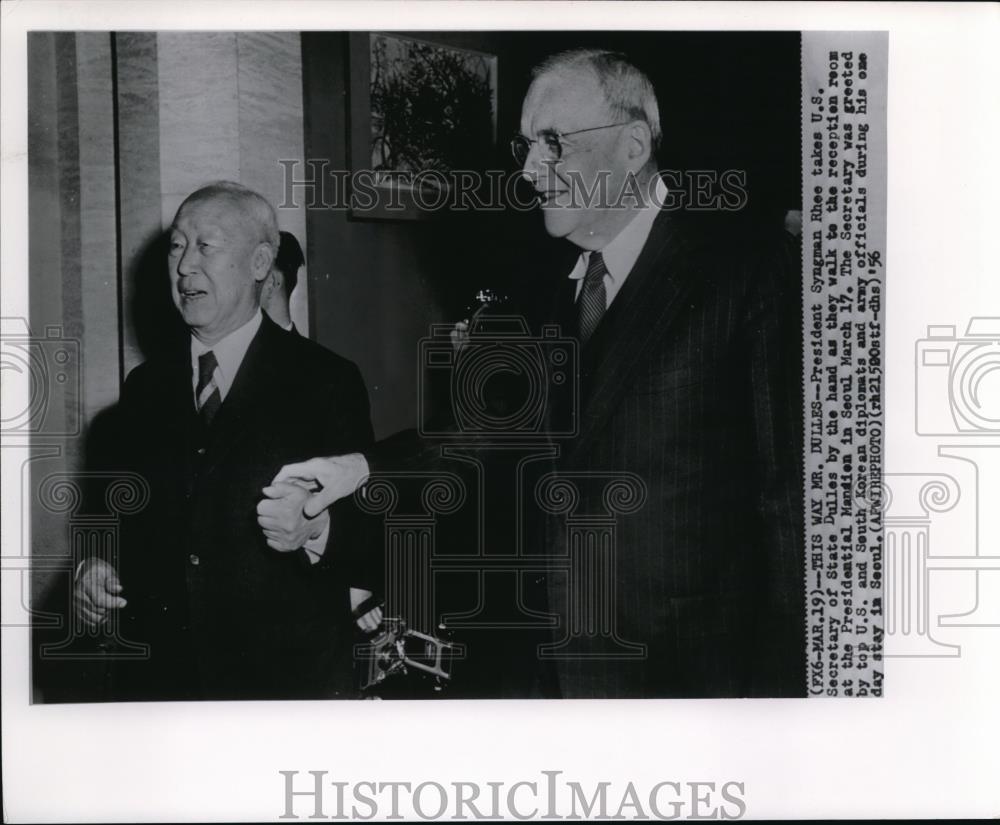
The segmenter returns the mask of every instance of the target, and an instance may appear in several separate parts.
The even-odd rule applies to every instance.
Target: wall
[[[49,327],[59,328],[63,337],[78,344],[81,393],[73,392],[74,382],[50,383],[43,428],[33,440],[35,459],[29,466],[33,508],[31,521],[33,553],[59,557],[68,555],[66,515],[54,515],[39,507],[38,485],[49,474],[73,472],[80,468],[83,439],[52,435],[84,429],[90,416],[117,400],[119,384],[118,285],[115,245],[115,185],[111,39],[107,34],[29,34],[28,66],[29,118],[29,300],[31,332],[41,337]],[[45,593],[57,575],[48,565],[35,564],[31,591]]]

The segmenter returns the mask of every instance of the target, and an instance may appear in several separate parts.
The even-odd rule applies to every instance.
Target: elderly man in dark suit
[[[116,699],[213,699],[314,698],[337,695],[349,688],[351,538],[322,511],[309,521],[301,516],[306,492],[296,485],[278,485],[262,501],[262,491],[282,464],[322,452],[344,452],[366,448],[372,438],[367,393],[356,366],[306,339],[283,330],[260,311],[260,288],[270,271],[279,239],[274,210],[260,194],[226,181],[194,192],[179,208],[170,231],[169,267],[174,301],[192,335],[173,355],[145,362],[130,373],[118,404],[116,450],[106,458],[107,468],[140,474],[149,486],[149,504],[124,522],[117,559],[87,558],[79,567],[75,591],[77,614],[90,624],[101,624],[114,611],[125,638],[150,644],[150,658],[117,666]],[[295,427],[287,426],[288,410],[295,410]]]
[[[537,69],[522,109],[521,134],[512,147],[541,198],[546,230],[579,248],[579,257],[557,300],[556,312],[581,340],[579,431],[563,448],[558,473],[578,480],[580,513],[604,513],[602,476],[628,470],[646,498],[635,514],[621,516],[613,556],[596,577],[606,576],[613,593],[595,597],[578,590],[598,582],[573,578],[566,569],[550,571],[547,583],[550,609],[565,619],[581,603],[608,618],[593,617],[598,632],[582,633],[551,649],[560,695],[571,697],[805,695],[804,645],[799,282],[794,258],[781,236],[742,248],[700,239],[662,206],[668,193],[657,177],[654,156],[660,137],[657,100],[648,79],[619,54],[588,50],[557,55]],[[572,556],[563,525],[548,524],[555,556]],[[601,175],[606,176],[607,197],[584,203]],[[637,191],[646,195],[634,204],[618,195]]]
[[[661,136],[656,94],[645,75],[618,53],[581,49],[555,56],[537,68],[523,105],[521,131],[511,148],[539,197],[547,232],[576,247],[570,273],[557,273],[556,301],[548,315],[580,341],[578,406],[556,392],[550,414],[553,433],[564,432],[552,477],[576,488],[574,507],[545,519],[544,551],[551,563],[545,575],[525,574],[524,589],[538,588],[536,609],[547,609],[559,619],[554,637],[537,648],[541,694],[571,698],[640,697],[796,696],[805,694],[800,321],[798,265],[782,237],[760,238],[745,247],[711,238],[706,242],[663,206],[669,193],[656,173],[655,152]],[[317,479],[324,489],[305,505],[311,511],[353,491],[369,472],[365,455],[344,455],[285,468],[281,477]],[[570,538],[569,515],[618,520],[613,544],[602,544],[601,536]],[[620,512],[613,512],[615,481],[625,484]]]

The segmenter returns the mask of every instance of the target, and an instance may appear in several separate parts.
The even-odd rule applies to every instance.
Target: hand
[[[308,540],[320,536],[329,523],[329,515],[324,508],[318,515],[311,518],[304,513],[303,507],[310,497],[310,492],[299,484],[284,482],[270,485],[262,490],[265,496],[257,505],[258,523],[261,527],[267,540],[268,546],[281,552],[290,552],[300,549]]]
[[[382,621],[383,615],[381,606],[377,605],[362,615],[356,618],[356,623],[360,629],[368,633],[374,632],[378,628]],[[349,591],[350,605],[352,612],[356,610],[361,604],[373,595],[371,591],[359,588],[350,587]]]
[[[457,353],[465,346],[469,339],[469,324],[464,321],[460,321],[455,324],[453,329],[449,333],[453,349]]]
[[[284,465],[272,481],[272,487],[264,488],[265,495],[269,495],[268,491],[280,483],[290,481],[305,485],[319,485],[319,489],[314,491],[305,503],[303,510],[306,517],[311,518],[324,511],[335,502],[353,494],[357,488],[367,480],[369,473],[368,463],[363,455],[358,452],[346,455],[323,458],[315,458],[305,462]]]
[[[74,614],[90,629],[95,629],[106,619],[108,610],[122,608],[127,604],[126,600],[118,595],[123,589],[114,567],[105,561],[98,559],[91,559],[84,562],[74,584],[73,595]]]

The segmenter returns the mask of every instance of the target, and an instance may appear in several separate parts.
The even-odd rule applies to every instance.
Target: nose
[[[521,174],[524,179],[535,187],[541,178],[544,171],[548,168],[548,164],[543,160],[539,141],[535,141],[529,144],[528,153],[523,163]]]
[[[177,262],[177,271],[179,275],[184,276],[192,274],[197,270],[197,263],[198,251],[196,245],[190,245],[185,248]]]

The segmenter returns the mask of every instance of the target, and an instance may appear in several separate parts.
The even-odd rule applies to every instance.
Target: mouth
[[[180,289],[179,293],[182,299],[187,302],[191,301],[195,301],[207,295],[207,291],[203,290],[190,288]]]
[[[540,205],[544,206],[555,203],[556,199],[561,195],[567,194],[569,190],[559,189],[555,189],[551,190],[536,190],[536,197],[539,201]]]

